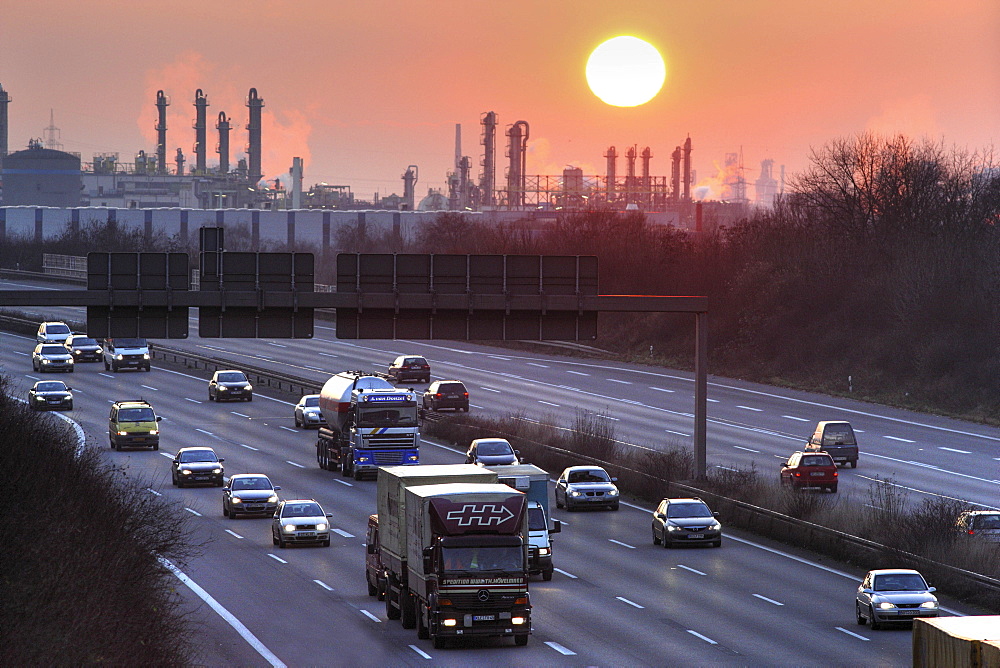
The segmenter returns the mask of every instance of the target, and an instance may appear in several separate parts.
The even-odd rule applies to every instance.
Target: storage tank
[[[40,142],[32,142],[28,149],[8,154],[3,160],[2,177],[4,188],[4,206],[47,206],[65,208],[72,208],[81,206],[82,186],[81,163],[80,156],[58,150],[43,148]]]
[[[338,431],[342,430],[347,419],[347,412],[351,405],[351,394],[354,389],[395,389],[394,385],[381,376],[369,375],[362,372],[342,372],[330,378],[323,386],[320,393],[320,409],[330,428]]]

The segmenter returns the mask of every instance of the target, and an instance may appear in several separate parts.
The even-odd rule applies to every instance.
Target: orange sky
[[[246,143],[246,91],[254,86],[265,101],[263,170],[267,179],[286,175],[295,155],[305,158],[305,183],[349,184],[358,198],[402,192],[401,176],[409,164],[419,165],[418,196],[443,185],[453,164],[455,123],[462,123],[464,155],[472,157],[474,178],[480,173],[480,116],[491,109],[500,115],[498,165],[506,167],[504,128],[521,119],[530,125],[528,174],[558,174],[569,164],[603,176],[607,148],[651,147],[653,175],[670,176],[670,152],[690,134],[699,182],[715,174],[726,153],[743,151],[747,180],[753,182],[765,157],[792,174],[806,166],[809,150],[835,138],[870,130],[924,137],[976,151],[1000,146],[1000,3],[995,0],[824,0],[632,0],[626,3],[585,0],[370,0],[366,1],[150,0],[33,0],[14,13],[15,0],[5,0],[0,25],[0,84],[11,95],[9,148],[18,151],[44,132],[52,108],[65,150],[79,152],[86,162],[97,152],[116,152],[129,163],[139,149],[155,153],[156,89],[169,94],[168,158],[181,147],[192,164],[194,90],[201,87],[209,98],[209,165],[217,164],[215,120],[224,110],[237,128],[231,133],[232,165]],[[667,82],[658,96],[644,106],[624,109],[605,105],[589,91],[583,72],[591,49],[620,33],[638,36],[658,46],[667,63]]]

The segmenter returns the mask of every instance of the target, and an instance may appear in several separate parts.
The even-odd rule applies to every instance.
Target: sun
[[[644,40],[631,36],[618,36],[604,42],[591,53],[586,66],[586,76],[588,84],[594,94],[607,104],[620,107],[632,107],[644,104],[656,96],[662,87],[666,77],[666,68],[663,58],[655,47]]]

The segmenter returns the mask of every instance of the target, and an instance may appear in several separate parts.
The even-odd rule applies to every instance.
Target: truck
[[[544,581],[551,581],[553,574],[552,534],[561,532],[561,522],[557,520],[550,520],[548,485],[549,477],[546,471],[533,464],[491,466],[487,468],[496,472],[500,482],[526,493],[528,501],[528,558],[529,574],[541,574]]]
[[[392,564],[395,572],[403,573],[406,569],[405,524],[405,491],[407,487],[450,482],[465,482],[496,483],[498,479],[495,472],[474,465],[448,465],[393,466],[380,468],[377,477],[377,513],[369,516],[367,532],[366,578],[369,595],[384,601],[386,589],[388,565]],[[387,519],[381,525],[382,535],[380,535],[379,512]],[[387,614],[392,618],[393,613],[387,605]],[[380,546],[384,541],[386,545],[384,553]]]
[[[955,616],[951,617],[919,618],[914,620],[912,638],[912,665],[916,668],[934,668],[940,666],[959,668],[1000,667],[1000,616]]]
[[[849,422],[841,421],[820,421],[804,447],[804,451],[811,452],[821,451],[830,454],[835,463],[846,465],[856,468],[859,456],[859,449],[853,428]]]
[[[432,638],[435,648],[443,648],[449,639],[473,636],[512,636],[516,645],[526,645],[531,631],[527,565],[527,499],[523,493],[496,482],[496,474],[480,467],[458,465],[450,466],[394,467],[380,468],[378,494],[378,560],[385,572],[385,601],[387,618],[400,620],[404,628],[416,628],[420,639]]]
[[[419,434],[417,396],[413,390],[399,389],[392,385],[384,374],[355,371],[345,371],[332,376],[324,385],[320,393],[319,406],[327,424],[319,429],[316,448],[318,465],[325,470],[340,470],[344,476],[353,476],[357,481],[366,475],[375,475],[381,465],[419,465]]]

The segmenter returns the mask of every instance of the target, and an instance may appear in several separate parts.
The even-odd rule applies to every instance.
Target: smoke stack
[[[525,201],[526,163],[527,142],[529,135],[529,127],[526,121],[521,120],[512,125],[506,133],[509,139],[508,150],[509,163],[507,185],[507,198],[508,208],[522,207]]]
[[[418,167],[415,165],[410,165],[402,177],[404,181],[404,205],[409,212],[415,210],[415,188],[418,178]]]
[[[259,182],[262,176],[261,165],[262,146],[261,141],[261,117],[264,100],[258,96],[256,88],[250,88],[246,104],[249,109],[248,136],[249,143],[247,148],[248,160],[248,177],[251,183],[255,185]]]
[[[455,131],[455,161],[454,165],[456,170],[460,169],[462,156],[461,151],[461,124],[456,124]]]
[[[495,136],[498,119],[496,112],[491,111],[484,114],[481,121],[483,127],[482,138],[482,143],[484,147],[483,170],[481,175],[480,186],[482,194],[482,204],[486,207],[494,207],[495,201]]]
[[[158,112],[158,121],[156,126],[157,136],[157,171],[162,174],[167,173],[166,160],[166,133],[167,129],[166,116],[166,108],[170,103],[163,90],[158,90],[156,97],[156,105]]]
[[[680,200],[680,169],[682,157],[682,150],[680,146],[676,146],[671,156],[671,183],[672,187],[671,196],[675,202]]]
[[[8,93],[3,88],[0,84],[0,167],[2,167],[4,157],[8,154],[8,105],[11,99]]]
[[[219,139],[216,150],[219,155],[219,173],[224,175],[229,173],[229,135],[231,127],[229,120],[224,112],[220,112],[218,116],[218,121],[216,127],[219,133]]]
[[[197,89],[195,95],[196,118],[194,126],[196,133],[196,139],[194,147],[194,151],[196,159],[195,172],[203,175],[206,171],[206,134],[207,128],[206,115],[208,103],[207,98],[201,89]]]
[[[292,209],[301,209],[303,176],[303,161],[301,157],[293,157],[293,163],[290,171],[292,182]]]
[[[684,167],[683,170],[683,188],[683,201],[690,201],[691,197],[691,154],[692,146],[690,137],[688,136],[684,143],[683,156]]]
[[[615,147],[612,145],[604,156],[607,161],[607,197],[609,201],[613,199],[616,191],[615,187],[616,175],[617,152]]]

